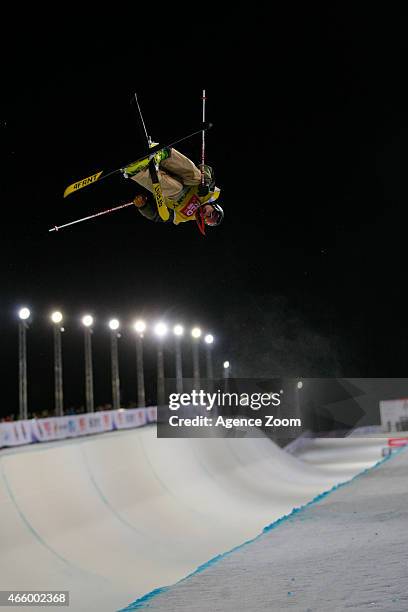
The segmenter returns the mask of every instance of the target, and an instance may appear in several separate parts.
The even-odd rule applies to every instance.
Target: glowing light
[[[230,363],[229,361],[225,361],[223,364],[223,366],[226,370],[227,369],[230,367]]]
[[[51,318],[52,322],[57,324],[61,322],[63,318],[62,312],[56,311],[51,314]]]
[[[25,320],[29,318],[31,313],[30,314],[30,310],[28,308],[24,307],[25,308],[21,308],[18,314],[20,319],[23,320]]]
[[[192,329],[191,334],[193,338],[197,339],[201,337],[202,333],[201,329],[197,327],[196,327]]]
[[[118,329],[120,325],[119,321],[116,319],[111,319],[109,322],[109,326],[112,331],[113,329],[113,331]]]
[[[178,324],[176,325],[175,325],[173,329],[173,333],[177,336],[179,336],[183,335],[184,331],[184,329],[182,325]]]
[[[167,326],[165,323],[161,322],[160,322],[156,324],[154,330],[155,334],[160,337],[164,337],[166,335],[167,331]]]
[[[142,334],[146,329],[146,323],[142,320],[137,320],[134,324],[134,329],[137,333]]]
[[[82,318],[82,322],[85,327],[89,327],[92,326],[93,322],[93,317],[90,315],[86,315]]]
[[[297,387],[298,389],[302,389],[303,385],[303,382],[302,381],[298,381],[297,383]]]
[[[207,344],[212,344],[214,341],[214,336],[211,334],[207,334],[204,339]]]

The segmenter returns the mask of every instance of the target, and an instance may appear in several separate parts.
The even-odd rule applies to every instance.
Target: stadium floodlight
[[[195,327],[191,330],[192,342],[192,349],[193,371],[193,389],[198,391],[200,388],[200,346],[199,339],[203,333],[199,327]]]
[[[206,345],[206,365],[207,385],[211,393],[213,389],[213,366],[212,357],[214,338],[213,334],[206,334],[204,338]]]
[[[133,326],[135,331],[140,334],[143,334],[146,329],[146,323],[142,320],[137,320],[134,324]]]
[[[82,323],[85,327],[89,327],[93,325],[93,317],[90,315],[85,315],[82,319]]]
[[[303,382],[299,379],[296,384],[295,398],[295,402],[296,414],[300,419],[301,417],[302,412],[301,401],[301,396],[304,394],[299,392],[303,387]]]
[[[56,311],[51,314],[51,319],[53,323],[57,324],[62,322],[63,316],[61,312],[57,311]]]
[[[60,311],[54,311],[51,315],[51,320],[54,324],[54,378],[55,400],[55,415],[59,417],[63,417],[63,375],[62,352],[61,332],[65,330],[59,326],[64,317]]]
[[[116,333],[120,326],[119,320],[113,317],[108,324],[111,331],[111,372],[113,410],[119,410],[120,406],[120,383],[119,368],[118,345],[118,339],[121,335]]]
[[[157,336],[161,338],[165,336],[167,333],[167,326],[165,323],[161,322],[160,322],[155,325],[154,331]]]
[[[134,322],[133,327],[136,333],[135,339],[136,343],[136,356],[137,378],[137,385],[138,407],[146,407],[145,396],[144,367],[143,356],[143,335],[145,331],[147,326],[144,320],[139,319]]]
[[[91,340],[93,331],[91,328],[94,321],[92,316],[88,314],[82,317],[82,323],[84,327],[85,369],[85,390],[86,412],[89,413],[94,412],[94,389],[93,374],[92,351],[92,340]]]
[[[163,322],[158,322],[154,328],[154,332],[158,337],[159,341],[157,343],[157,402],[158,406],[164,405],[165,401],[165,385],[164,362],[164,346],[163,339],[166,334],[168,330],[167,325]]]
[[[182,336],[184,332],[184,329],[182,325],[178,324],[176,325],[175,325],[173,329],[173,333],[177,336]]]
[[[27,320],[30,316],[31,313],[29,309],[25,307],[24,307],[20,309],[18,315],[21,320]]]
[[[183,391],[183,382],[182,359],[182,345],[181,338],[184,333],[184,328],[181,324],[177,324],[173,327],[173,331],[175,338],[175,359],[176,381],[176,387],[177,393],[181,394]]]
[[[191,334],[193,338],[197,339],[201,337],[202,333],[201,329],[197,327],[195,327],[191,330]]]
[[[26,333],[29,326],[27,319],[29,319],[31,313],[27,307],[24,307],[19,310],[18,315],[20,320],[18,324],[19,334],[19,379],[19,417],[22,421],[28,418],[28,414],[27,385],[27,360],[26,337]]]
[[[231,370],[230,368],[231,366],[230,361],[227,360],[223,362],[223,369],[224,387],[224,391],[226,392],[228,391],[229,383],[229,379],[231,374]]]

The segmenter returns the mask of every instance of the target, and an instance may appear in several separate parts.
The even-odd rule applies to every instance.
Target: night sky
[[[200,325],[216,335],[217,364],[229,357],[237,375],[404,377],[408,361],[408,312],[406,296],[408,111],[406,85],[408,61],[405,14],[304,10],[285,13],[252,12],[238,4],[225,15],[214,13],[206,6],[205,17],[160,8],[143,17],[116,9],[99,20],[60,15],[47,27],[15,19],[2,46],[3,67],[0,124],[1,146],[1,291],[0,310],[3,413],[15,412],[18,405],[17,308],[26,304],[34,311],[29,336],[29,409],[53,408],[52,335],[48,315],[56,307],[65,313],[64,357],[66,406],[83,404],[81,315],[88,310],[97,318],[94,336],[96,403],[110,402],[108,318],[116,315],[127,327],[137,316]],[[178,227],[150,223],[131,208],[50,235],[48,228],[128,201],[141,191],[135,183],[116,176],[62,200],[64,187],[97,171],[117,168],[144,154],[145,145],[132,98],[136,90],[152,139],[165,143],[200,127],[202,88],[207,90],[207,118],[215,125],[207,134],[207,162],[214,167],[226,221],[203,238],[192,222]],[[123,400],[133,400],[133,332],[124,329],[121,344]],[[181,151],[198,163],[201,140],[199,136],[179,146]],[[154,373],[154,347],[147,342],[147,368]]]

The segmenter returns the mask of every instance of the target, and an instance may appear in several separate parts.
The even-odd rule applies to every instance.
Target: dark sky
[[[408,322],[406,300],[408,102],[405,89],[407,68],[406,14],[346,12],[339,8],[278,13],[236,4],[225,16],[207,7],[203,14],[161,7],[145,16],[117,9],[98,17],[52,15],[50,25],[30,23],[30,16],[10,22],[9,37],[4,40],[0,127],[2,159],[1,288],[0,308],[3,411],[14,411],[18,401],[16,309],[26,303],[34,312],[29,337],[30,406],[52,407],[52,338],[47,316],[55,306],[66,312],[65,363],[67,403],[82,404],[82,341],[79,316],[89,309],[99,321],[94,335],[98,402],[110,401],[107,319],[115,314],[127,325],[136,315],[197,323],[217,335],[217,360],[229,357],[239,375],[358,376],[404,376],[408,355]],[[126,202],[138,192],[136,184],[116,176],[63,200],[64,187],[101,169],[114,169],[140,156],[145,149],[132,97],[137,90],[148,130],[156,141],[166,142],[194,130],[201,120],[201,89],[207,88],[207,117],[215,125],[207,135],[207,160],[215,170],[225,212],[225,223],[202,238],[192,222],[179,227],[151,224],[131,208],[52,234],[47,228]],[[124,396],[132,399],[132,338],[124,329],[122,355]],[[200,137],[180,145],[180,151],[199,162]],[[154,354],[151,346],[150,365],[154,372]]]

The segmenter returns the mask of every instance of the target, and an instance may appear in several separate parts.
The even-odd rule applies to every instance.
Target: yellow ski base
[[[75,191],[76,191],[91,184],[96,182],[100,177],[103,171],[100,171],[91,176],[72,184],[65,189],[64,194],[64,198]]]

